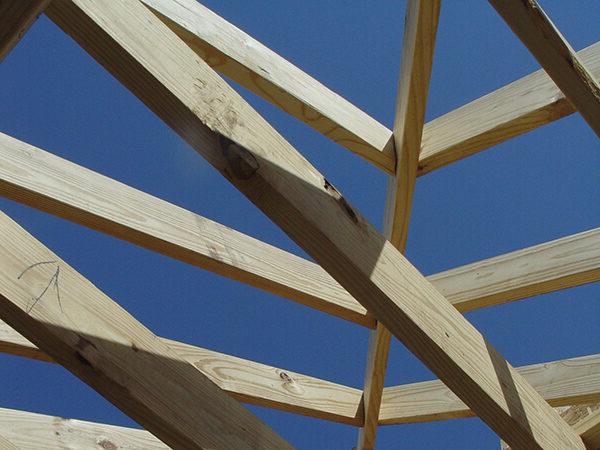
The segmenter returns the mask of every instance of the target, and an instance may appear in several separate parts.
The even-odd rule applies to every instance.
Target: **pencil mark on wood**
[[[33,303],[27,307],[27,311],[28,315],[42,298],[51,286],[53,285],[56,292],[57,299],[60,310],[64,313],[62,306],[60,295],[59,280],[60,271],[60,267],[57,263],[57,261],[43,261],[41,262],[35,263],[29,266],[20,273],[17,278],[19,280],[23,277],[25,273],[34,268],[41,265],[50,264],[57,264],[56,270],[46,286],[42,291],[37,297],[33,298]]]

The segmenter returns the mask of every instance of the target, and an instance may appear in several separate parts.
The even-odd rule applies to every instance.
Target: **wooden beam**
[[[600,405],[593,405],[593,408],[587,407],[588,413],[579,419],[576,423],[572,425],[574,431],[580,435],[583,441],[589,450],[596,450],[600,449]]]
[[[6,135],[0,133],[0,195],[158,252],[182,261],[271,292],[325,312],[368,326],[374,326],[374,319],[367,316],[365,309],[318,265],[253,238],[162,200],[106,177]]]
[[[6,438],[4,436],[0,435],[0,445],[2,449],[7,450],[18,450],[18,447],[17,447],[10,441]]]
[[[195,367],[226,392],[236,399],[243,402],[351,425],[361,425],[363,421],[362,391],[357,389],[283,369],[274,367],[164,338],[159,338],[172,350]],[[0,321],[0,352],[54,363],[54,360],[4,322]]]
[[[593,76],[543,10],[536,0],[489,0],[492,5],[534,56],[552,79],[599,137],[600,137],[600,86]]]
[[[436,291],[414,267],[360,215],[334,187],[202,60],[174,34],[135,1],[117,0],[108,3],[89,0],[58,1],[51,2],[48,12],[50,17],[168,124],[291,237],[432,370],[508,443],[526,448],[562,447],[567,448],[583,448],[582,441],[461,314]]]
[[[551,406],[561,406],[575,404],[581,404],[600,401],[600,354],[530,365],[517,368],[519,372],[540,394]],[[379,424],[393,424],[421,422],[469,417],[475,414],[439,380],[435,380],[384,388]]]
[[[0,408],[0,432],[14,443],[16,448],[23,450],[51,450],[60,449],[95,450],[99,449],[158,450],[168,450],[169,448],[150,433],[144,430],[123,427],[46,415],[11,409]],[[0,440],[1,449],[6,448],[1,441]]]
[[[600,280],[600,227],[552,241],[477,262],[429,276],[428,279],[461,313],[488,306],[496,305],[519,299],[580,285]]]
[[[0,2],[0,63],[8,55],[46,7],[50,0],[5,0]]]
[[[393,131],[397,163],[395,173],[389,180],[384,221],[384,235],[399,251],[404,252],[406,244],[422,134],[440,7],[440,0],[410,0],[407,5],[404,29],[403,46]],[[380,322],[376,329],[370,332],[364,387],[365,426],[360,429],[357,446],[358,450],[375,448],[379,413],[391,338],[391,334]]]
[[[469,156],[573,113],[575,109],[544,70],[539,70],[507,85],[427,123],[424,128],[418,176],[424,174]],[[595,77],[600,80],[600,41],[578,52],[578,56]]]
[[[328,88],[294,65],[195,0],[141,0],[147,5],[205,61],[215,70],[228,77],[316,130],[351,151],[383,170],[393,174],[395,164],[391,131],[348,101]]]
[[[291,447],[286,442],[189,363],[180,357],[139,322],[62,260],[2,213],[0,221],[0,317],[51,357],[85,382],[168,445],[177,448],[236,448],[251,446],[277,449]]]

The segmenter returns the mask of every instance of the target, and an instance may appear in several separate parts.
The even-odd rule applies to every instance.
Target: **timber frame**
[[[425,114],[441,0],[408,0],[393,130],[386,127],[195,0],[10,0],[0,2],[0,61],[11,51],[39,14],[44,13],[126,87],[280,227],[317,262],[306,260],[68,161],[0,132],[0,195],[23,204],[272,293],[370,329],[369,353],[362,390],[201,348],[157,336],[5,214],[0,211],[0,352],[61,364],[141,424],[147,431],[56,418],[0,408],[0,447],[5,448],[54,448],[65,425],[79,430],[68,445],[84,448],[103,439],[114,448],[120,443],[136,448],[288,448],[292,447],[239,403],[249,403],[357,426],[357,449],[375,449],[378,426],[479,415],[512,449],[588,449],[600,446],[600,413],[586,406],[584,420],[563,418],[554,408],[600,403],[600,354],[513,368],[464,317],[462,313],[600,280],[600,228],[423,277],[404,256],[416,177],[577,111],[600,137],[600,42],[576,53],[534,0],[489,0],[493,6],[541,64],[542,69],[425,124]],[[219,76],[227,76],[390,175],[383,230],[381,234],[304,158]],[[383,388],[391,336],[396,337],[438,376],[439,380]],[[54,302],[38,302],[46,291],[56,296]]]

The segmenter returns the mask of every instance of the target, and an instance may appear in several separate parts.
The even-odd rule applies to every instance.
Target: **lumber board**
[[[46,7],[50,0],[5,0],[0,3],[0,64],[4,59],[16,45]]]
[[[15,447],[24,450],[49,450],[62,449],[95,450],[101,449],[112,450],[122,449],[133,450],[168,450],[169,448],[150,433],[144,430],[47,415],[12,409],[0,408],[0,432],[14,443]],[[0,440],[1,449],[5,448]]]
[[[540,69],[465,105],[447,113],[427,123],[424,128],[418,175],[422,175],[469,156],[493,146],[574,113],[575,109],[544,70]],[[578,52],[578,57],[598,80],[600,78],[600,41]]]
[[[491,306],[600,280],[600,227],[558,239],[463,266],[429,276],[428,279],[461,313],[484,307]]]
[[[593,405],[592,407],[588,407],[588,414],[580,418],[576,423],[572,425],[576,433],[580,435],[587,448],[591,450],[596,450],[600,449],[600,405]]]
[[[318,265],[177,206],[123,184],[4,134],[0,133],[0,195],[166,255],[182,261],[287,298],[328,313],[368,326],[374,326],[374,319],[366,315],[366,310]]]
[[[194,0],[142,0],[167,25],[215,70],[233,80],[289,114],[310,126],[325,136],[385,171],[393,173],[395,161],[390,130],[354,105],[264,45],[207,8]]]
[[[600,137],[600,86],[595,78],[560,32],[555,26],[536,0],[489,0],[490,3],[537,60],[596,134]]]
[[[150,331],[86,279],[2,212],[0,219],[0,318],[79,378],[85,382],[172,448],[291,448],[289,444],[189,363],[180,357]]]
[[[0,435],[0,448],[4,449],[5,450],[18,450],[18,447],[17,447],[10,441],[6,438],[4,436]]]
[[[414,353],[509,444],[523,448],[583,448],[583,443],[537,393],[450,303],[446,301],[408,261],[366,221],[332,185],[203,61],[169,29],[136,2],[115,0],[109,4],[87,0],[59,1],[51,2],[48,14],[55,22],[180,135],[293,239]]]
[[[562,406],[574,404],[582,404],[600,401],[600,354],[524,366],[517,369],[522,375],[540,394],[551,406]],[[473,412],[462,402],[440,380],[435,380],[384,388],[380,419],[381,425],[433,421],[474,416]]]
[[[440,7],[440,0],[410,0],[407,4],[399,79],[398,84],[393,134],[396,152],[396,165],[395,174],[389,178],[384,219],[384,235],[400,252],[404,253],[407,239],[414,190],[427,100]],[[357,449],[371,449],[375,447],[379,414],[391,339],[391,333],[379,322],[377,328],[370,333],[364,388],[365,423],[359,432]]]
[[[363,420],[363,413],[361,404],[362,394],[361,390],[287,370],[236,357],[196,346],[164,338],[159,338],[172,350],[195,367],[231,396],[242,402],[351,425],[361,425]],[[0,319],[0,352],[48,362],[55,361]]]

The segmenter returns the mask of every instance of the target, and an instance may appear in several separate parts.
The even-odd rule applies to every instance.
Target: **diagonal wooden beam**
[[[195,367],[226,392],[234,398],[243,402],[351,425],[361,425],[363,420],[363,414],[361,402],[362,391],[357,389],[309,376],[202,348],[164,338],[159,338],[172,350]],[[54,363],[54,360],[4,322],[0,321],[0,352]]]
[[[18,447],[17,447],[10,441],[6,438],[4,436],[0,435],[0,447],[6,450],[18,450]]]
[[[0,2],[0,63],[16,45],[46,7],[50,0],[5,0]]]
[[[440,7],[440,0],[411,0],[407,3],[402,54],[393,131],[397,164],[394,176],[389,179],[384,222],[384,235],[399,251],[404,252],[406,244],[422,134]],[[378,421],[391,338],[391,333],[379,322],[377,328],[370,333],[364,387],[364,408],[365,423],[359,432],[357,447],[359,450],[375,448]]]
[[[318,265],[179,207],[58,157],[26,143],[0,133],[0,195],[125,240],[185,262],[251,285],[345,319],[368,326],[374,326],[374,319],[367,316],[365,309]]]
[[[424,174],[481,151],[573,113],[575,109],[544,70],[541,69],[526,76],[427,123],[424,128],[418,176]],[[577,56],[596,78],[600,80],[600,41],[578,52]]]
[[[15,447],[24,450],[45,450],[66,449],[91,450],[101,449],[156,450],[169,450],[167,446],[147,431],[143,430],[52,416],[4,408],[0,408],[0,432],[14,443]],[[7,449],[1,440],[0,445],[2,449]]]
[[[579,434],[589,450],[596,450],[600,449],[600,405],[593,405],[593,409],[588,407],[588,414],[582,417],[575,423],[572,426],[575,432]]]
[[[534,56],[552,79],[599,137],[600,137],[600,86],[594,77],[582,62],[566,40],[550,20],[536,0],[489,0],[492,5]]]
[[[383,125],[288,61],[195,0],[142,0],[156,13],[158,17],[176,33],[203,59],[215,70],[231,79],[300,120],[334,141],[385,171],[393,173],[395,164],[391,131]]]
[[[109,400],[160,439],[174,448],[238,448],[248,446],[277,449],[291,447],[285,441],[185,360],[180,357],[139,322],[62,260],[2,213],[0,221],[0,317],[46,353]]]
[[[592,355],[519,367],[518,371],[540,394],[551,406],[560,406],[600,401],[600,354]],[[439,380],[435,380],[390,387],[384,389],[380,418],[380,424],[384,425],[405,423],[424,422],[469,417],[475,414]]]
[[[410,263],[365,220],[333,186],[204,62],[171,31],[135,1],[117,0],[107,3],[88,0],[58,1],[51,3],[48,13],[52,19],[178,133],[306,251],[416,355],[507,442],[525,448],[561,447],[566,448],[584,448],[582,442],[534,390],[454,307],[442,297]]]

